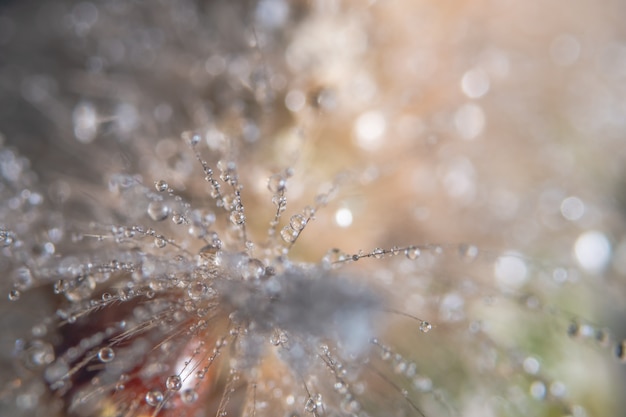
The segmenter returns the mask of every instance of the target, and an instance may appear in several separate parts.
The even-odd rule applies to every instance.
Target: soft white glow
[[[484,129],[485,123],[486,121],[484,113],[481,107],[472,103],[461,106],[456,112],[454,118],[454,123],[457,130],[462,138],[468,140],[474,139],[481,134]]]
[[[605,268],[610,260],[611,254],[611,246],[606,236],[602,233],[598,231],[589,231],[580,235],[576,241],[574,248],[575,257],[581,267],[590,272],[600,272]]]
[[[355,137],[357,145],[363,149],[370,151],[378,149],[382,144],[382,140],[386,130],[386,120],[383,114],[377,111],[370,111],[359,116],[355,123],[354,129]]]
[[[469,98],[475,99],[484,96],[489,90],[490,86],[490,82],[488,74],[480,68],[475,68],[464,73],[461,82],[461,88],[464,94]]]
[[[527,266],[523,259],[516,255],[513,254],[509,255],[505,255],[498,258],[494,266],[494,271],[496,279],[499,285],[507,289],[516,289],[521,287],[527,279]]]
[[[285,98],[285,104],[288,109],[293,112],[297,112],[303,109],[306,103],[306,98],[304,94],[299,90],[292,90],[288,92]]]
[[[336,222],[338,226],[345,228],[349,227],[352,224],[353,218],[352,212],[349,209],[345,208],[341,208],[336,211],[335,216],[335,222]]]
[[[72,116],[75,136],[78,141],[84,143],[91,143],[96,137],[98,125],[98,117],[94,106],[88,102],[80,102],[74,109]]]
[[[570,196],[563,200],[560,207],[561,213],[566,220],[574,221],[578,220],[584,215],[585,207],[583,201],[579,198],[574,196]]]

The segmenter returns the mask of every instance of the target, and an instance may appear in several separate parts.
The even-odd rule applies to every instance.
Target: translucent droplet
[[[21,295],[20,291],[16,289],[14,289],[9,291],[8,298],[11,301],[18,301]]]
[[[101,348],[98,352],[97,357],[101,362],[106,363],[110,362],[115,358],[115,354],[114,350],[110,347],[107,347],[109,346]]]
[[[419,328],[421,332],[425,333],[429,332],[432,328],[432,326],[429,322],[425,321],[422,321],[420,324]]]
[[[182,224],[184,220],[183,216],[178,213],[174,213],[172,217],[172,221],[176,224]]]
[[[148,405],[153,406],[158,406],[163,400],[163,395],[161,391],[157,390],[152,390],[148,392],[147,392],[145,396],[145,400]]]
[[[281,174],[275,174],[270,176],[268,180],[268,189],[273,193],[281,193],[285,191],[287,182],[286,178]]]
[[[291,226],[285,226],[281,231],[280,233],[283,240],[288,243],[294,243],[297,238],[299,234],[298,230],[294,230]]]
[[[164,192],[168,190],[169,188],[169,186],[167,182],[163,180],[160,180],[155,182],[155,189],[159,192]]]
[[[165,247],[167,243],[165,239],[161,237],[157,237],[156,239],[155,237],[154,243],[157,248],[161,248]]]
[[[166,388],[169,390],[177,391],[181,389],[182,385],[182,381],[179,375],[173,375],[169,376],[166,380]]]
[[[546,392],[546,388],[545,384],[541,381],[535,381],[531,384],[530,389],[530,395],[536,399],[541,400],[545,398]]]
[[[262,276],[265,271],[265,266],[262,261],[252,258],[245,261],[243,265],[241,266],[241,270],[242,276],[244,280],[253,280],[258,279]]]
[[[345,394],[347,391],[347,387],[345,383],[341,381],[337,381],[334,385],[334,390],[340,394]]]
[[[474,245],[463,244],[459,246],[459,254],[463,260],[467,262],[471,262],[475,260],[477,257],[479,252],[478,247]]]
[[[53,290],[55,294],[60,294],[66,292],[69,287],[69,285],[66,280],[62,279],[61,279],[54,283],[54,285]]]
[[[208,289],[207,285],[201,282],[197,281],[197,282],[190,284],[187,290],[188,295],[192,300],[196,300],[201,298],[207,294],[208,293]]]
[[[188,404],[194,403],[197,399],[198,395],[196,391],[192,389],[187,389],[183,391],[182,391],[180,396],[183,403]]]
[[[245,215],[240,211],[233,211],[230,216],[230,220],[233,224],[238,225],[244,224],[245,222]]]
[[[303,215],[299,214],[294,214],[290,219],[290,224],[291,228],[295,230],[300,231],[304,229],[307,223],[306,219]]]
[[[153,201],[149,203],[147,211],[150,218],[155,221],[161,221],[166,220],[170,213],[170,210],[168,206],[164,204],[160,201]]]
[[[408,259],[413,260],[417,259],[421,254],[421,253],[420,249],[415,246],[410,246],[405,249],[405,254]]]
[[[317,410],[317,405],[314,399],[312,398],[310,398],[306,401],[305,406],[305,411],[311,413],[315,412],[316,408]]]
[[[40,367],[51,364],[55,360],[55,356],[54,349],[51,344],[37,340],[35,340],[28,347],[25,351],[25,365],[32,369]]]
[[[384,250],[381,248],[377,248],[373,250],[373,255],[375,259],[382,259],[384,256]]]
[[[33,285],[33,278],[30,269],[24,267],[20,267],[14,271],[13,276],[13,282],[18,290],[25,290],[29,288]]]
[[[88,298],[92,293],[96,286],[95,280],[92,276],[88,275],[86,276],[82,276],[76,280],[73,288],[67,290],[65,293],[66,298],[70,301],[75,302]]]

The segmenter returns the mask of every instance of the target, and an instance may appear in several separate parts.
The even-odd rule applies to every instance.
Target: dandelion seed
[[[445,7],[421,1],[397,2],[292,5],[274,0],[253,5],[222,2],[81,3],[75,6],[6,4],[0,16],[0,54],[10,65],[0,72],[0,125],[9,135],[0,137],[0,268],[3,278],[0,414],[18,416],[330,416],[553,415],[556,409],[576,416],[617,414],[603,360],[624,361],[626,348],[607,316],[617,315],[625,297],[618,274],[623,263],[619,194],[624,125],[610,103],[621,103],[620,75],[621,40],[606,31],[611,6],[555,17],[548,7],[534,39],[526,39],[535,5],[523,3],[514,13],[499,13],[497,25],[484,25],[491,13],[468,3],[451,14]]]

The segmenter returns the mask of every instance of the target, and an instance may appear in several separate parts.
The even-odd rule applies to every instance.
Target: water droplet
[[[172,217],[172,221],[176,224],[182,224],[184,220],[183,216],[178,213],[174,213]]]
[[[156,406],[160,404],[163,400],[163,395],[161,391],[157,390],[152,390],[148,392],[147,392],[145,396],[145,400],[148,405],[152,406]]]
[[[304,229],[307,223],[306,219],[303,215],[299,214],[294,214],[290,219],[290,224],[291,228],[295,230],[300,231]]]
[[[340,394],[345,394],[347,391],[347,387],[345,383],[341,381],[337,381],[334,385],[334,390]]]
[[[96,286],[96,282],[94,278],[90,275],[86,275],[80,277],[75,280],[73,288],[67,290],[65,293],[66,298],[70,301],[75,302],[80,301],[89,297],[92,293]]]
[[[11,301],[16,301],[20,299],[21,294],[19,290],[14,289],[9,291],[8,298]]]
[[[273,193],[281,193],[285,191],[287,182],[286,178],[281,174],[275,174],[270,176],[268,180],[268,189]]]
[[[294,230],[291,226],[285,226],[281,231],[280,233],[283,240],[288,243],[294,243],[297,238],[299,234],[298,230]]]
[[[478,256],[479,251],[477,246],[468,244],[463,244],[459,246],[459,254],[463,260],[467,262],[471,262],[475,260]]]
[[[314,399],[312,398],[310,398],[306,401],[305,406],[305,411],[311,413],[315,412],[316,408],[317,410],[317,405]]]
[[[262,261],[252,258],[244,261],[240,267],[243,280],[253,280],[258,279],[264,274],[265,270],[265,266]]]
[[[408,259],[413,260],[417,259],[421,254],[421,253],[420,249],[415,246],[410,246],[405,249],[405,254]]]
[[[425,321],[422,321],[420,324],[419,328],[421,332],[425,333],[429,332],[432,328],[432,326],[429,322]]]
[[[167,182],[163,180],[160,180],[155,182],[155,189],[159,192],[164,192],[168,190],[169,188],[169,186]]]
[[[375,259],[382,259],[384,256],[384,250],[381,248],[377,248],[375,249],[374,249],[373,253],[372,253]]]
[[[154,245],[158,248],[162,248],[166,246],[167,243],[165,239],[161,237],[157,237],[154,241]]]
[[[179,375],[173,375],[169,376],[166,380],[166,388],[169,390],[177,391],[181,389],[182,385],[182,381]]]
[[[161,201],[151,201],[148,206],[147,212],[150,218],[155,221],[161,221],[166,220],[170,213],[170,208]]]
[[[546,392],[546,388],[545,384],[541,381],[535,381],[531,384],[530,388],[530,392],[531,396],[538,400],[541,400],[545,398]]]
[[[196,391],[192,389],[187,389],[183,391],[182,391],[180,396],[183,403],[188,404],[194,403],[197,399],[198,395]]]
[[[186,131],[181,134],[181,138],[188,143],[193,146],[197,145],[203,137],[198,133],[193,131]]]
[[[245,222],[245,215],[240,211],[233,211],[230,216],[230,220],[233,224],[238,225],[244,224]]]
[[[198,281],[190,284],[187,290],[188,295],[192,300],[196,300],[201,298],[207,294],[208,292],[208,287],[203,283]]]
[[[110,347],[107,347],[109,346],[101,348],[98,352],[97,357],[101,362],[106,363],[110,362],[115,358],[115,354],[114,350]]]
[[[53,290],[55,294],[60,294],[65,292],[69,287],[69,285],[67,281],[63,279],[59,279],[61,280],[56,281],[54,285]]]
[[[33,278],[31,272],[28,268],[24,267],[20,267],[14,271],[13,276],[13,281],[15,286],[20,290],[25,290],[29,288],[33,285]]]
[[[55,359],[54,349],[51,344],[38,340],[34,340],[25,350],[25,355],[24,357],[26,366],[32,369],[38,368],[47,365],[51,364]]]

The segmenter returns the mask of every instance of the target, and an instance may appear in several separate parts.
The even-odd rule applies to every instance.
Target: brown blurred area
[[[0,3],[0,130],[6,142],[28,157],[43,184],[74,177],[86,194],[106,184],[111,172],[141,172],[148,184],[166,175],[191,198],[204,193],[198,167],[186,169],[194,160],[180,160],[175,143],[183,130],[198,130],[207,138],[232,138],[246,195],[252,234],[262,239],[272,212],[266,177],[290,165],[297,167],[288,204],[296,210],[313,201],[320,187],[344,170],[350,178],[305,232],[293,254],[300,259],[314,262],[335,246],[349,253],[418,243],[471,244],[490,253],[518,252],[540,263],[578,265],[573,250],[577,238],[587,231],[600,231],[611,245],[611,259],[598,271],[592,271],[594,290],[580,309],[614,326],[616,334],[626,331],[615,315],[624,311],[626,260],[624,169],[626,157],[626,3],[619,1],[410,0],[352,1],[297,1],[269,0],[231,2],[226,1],[78,2],[5,1]],[[597,410],[608,410],[621,401],[605,391],[624,377],[608,365],[606,374],[614,380],[598,385],[609,405],[599,404]],[[354,217],[348,226],[337,225],[337,211],[346,208]],[[582,203],[582,213],[571,215],[564,206]],[[153,158],[172,160],[164,172]]]

